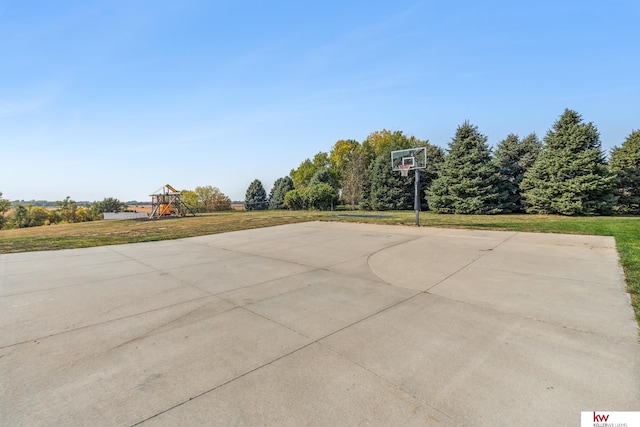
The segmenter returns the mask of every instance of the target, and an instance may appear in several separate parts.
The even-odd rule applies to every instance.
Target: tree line
[[[247,190],[244,205],[246,210],[277,209],[313,209],[326,210],[331,209],[338,203],[339,199],[338,194],[335,187],[317,178],[309,182],[308,185],[295,188],[293,179],[289,176],[285,176],[276,180],[268,196],[260,180],[257,179],[252,182]],[[319,175],[324,174],[324,179],[328,179],[326,170],[321,170]]]
[[[311,159],[306,159],[286,176],[277,180],[268,196],[259,180],[254,180],[246,191],[245,209],[327,209],[340,202],[354,208],[372,210],[407,210],[413,208],[414,176],[403,177],[391,170],[390,153],[394,150],[422,147],[427,149],[427,168],[420,173],[421,207],[438,213],[467,214],[529,213],[542,214],[579,215],[640,214],[640,130],[632,131],[622,144],[613,148],[608,159],[602,149],[599,132],[593,122],[585,123],[577,112],[566,108],[541,141],[534,132],[522,138],[515,134],[508,134],[493,151],[479,128],[466,121],[458,127],[446,150],[401,132],[384,130],[372,133],[361,143],[354,140],[338,140],[329,152],[320,152]]]
[[[621,145],[614,147],[608,158],[602,150],[599,133],[593,122],[585,123],[577,112],[566,109],[541,140],[534,132],[522,138],[515,134],[508,134],[493,151],[478,128],[466,121],[458,127],[446,150],[399,131],[375,131],[361,142],[353,140],[338,140],[329,152],[320,152],[302,162],[286,176],[277,179],[268,195],[258,178],[251,183],[245,194],[245,209],[330,209],[341,203],[353,209],[378,210],[413,210],[414,176],[403,177],[390,169],[390,154],[393,150],[427,147],[427,167],[420,173],[421,207],[438,213],[469,214],[525,213],[544,214],[581,215],[640,214],[640,130],[633,130]],[[127,205],[114,198],[107,199],[82,206],[69,198],[55,202],[53,209],[22,203],[12,204],[0,194],[0,228],[19,228],[61,223],[80,222],[101,219],[104,212],[118,212],[126,209]],[[231,209],[231,200],[216,187],[203,186],[181,191],[182,199],[194,212],[213,212]]]
[[[220,191],[217,187],[209,186],[199,186],[192,190],[180,190],[182,202],[186,204],[193,212],[201,213],[206,212],[213,212],[231,210],[232,206],[232,202],[230,198]]]
[[[68,196],[64,200],[53,202],[53,208],[49,209],[43,206],[30,204],[19,203],[13,204],[8,200],[2,198],[2,192],[0,192],[0,229],[22,228],[56,224],[63,223],[71,223],[91,221],[101,219],[104,212],[118,212],[126,209],[126,204],[114,198],[106,198],[101,201],[82,205],[72,199]]]
[[[55,201],[50,208],[30,203],[12,203],[8,200],[3,198],[0,191],[0,229],[22,228],[67,223],[85,222],[103,219],[103,212],[120,212],[127,211],[127,204],[122,202],[115,198],[109,197],[97,202],[91,203],[84,202],[81,204],[68,197],[61,201]],[[211,212],[231,210],[231,200],[216,187],[208,186],[199,186],[192,190],[181,190],[182,201],[194,212]]]

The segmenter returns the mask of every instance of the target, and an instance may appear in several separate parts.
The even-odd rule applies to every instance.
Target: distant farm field
[[[0,231],[0,254],[33,251],[65,249],[182,238],[309,221],[343,221],[412,226],[416,223],[414,211],[365,212],[277,211],[262,211],[233,211],[180,218],[147,220],[100,221],[57,225]],[[557,233],[603,235],[614,236],[638,320],[640,321],[640,224],[640,217],[574,217],[531,215],[441,215],[423,211],[420,223],[424,226]]]

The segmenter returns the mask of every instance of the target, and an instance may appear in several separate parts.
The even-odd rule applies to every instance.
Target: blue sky
[[[26,1],[0,2],[0,190],[7,199],[98,200],[111,196],[123,200],[148,200],[148,194],[167,183],[184,190],[211,184],[235,200],[243,200],[248,184],[258,177],[269,192],[273,182],[319,151],[329,151],[338,139],[362,139],[381,129],[398,130],[446,148],[458,125],[469,119],[495,145],[510,132],[523,136],[534,131],[542,138],[565,108],[572,108],[598,127],[606,153],[640,126],[640,3],[635,0],[589,1],[373,1],[134,1]]]

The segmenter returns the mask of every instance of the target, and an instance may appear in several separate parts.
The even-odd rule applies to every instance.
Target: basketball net
[[[398,164],[398,167],[403,177],[407,177],[408,175],[408,173],[411,167],[411,164]]]

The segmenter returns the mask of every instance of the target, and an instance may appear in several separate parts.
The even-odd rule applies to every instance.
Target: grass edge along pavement
[[[238,211],[150,221],[142,220],[101,221],[8,230],[0,230],[0,254],[35,251],[67,249],[174,239],[317,220],[396,225],[413,225],[415,221],[415,211],[362,212],[276,211]],[[614,236],[637,321],[640,323],[640,217],[576,217],[533,215],[453,215],[422,212],[420,221],[423,226],[529,232],[576,234]]]

